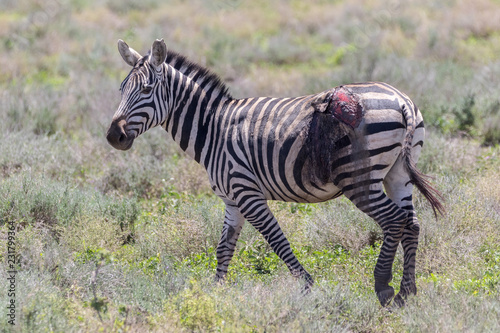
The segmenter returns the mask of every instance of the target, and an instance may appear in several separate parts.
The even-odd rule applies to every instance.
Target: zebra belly
[[[341,190],[332,183],[322,184],[318,186],[318,184],[310,183],[304,183],[305,187],[307,190],[307,192],[302,190],[299,188],[295,188],[294,192],[296,195],[294,199],[290,201],[301,203],[315,203],[327,201],[338,197],[342,195]]]

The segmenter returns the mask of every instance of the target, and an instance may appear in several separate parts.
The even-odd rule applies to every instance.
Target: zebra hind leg
[[[416,280],[415,276],[416,258],[416,254],[418,246],[418,240],[420,228],[419,224],[416,218],[415,212],[411,203],[411,195],[406,200],[410,201],[409,205],[403,208],[408,211],[408,221],[403,232],[403,236],[401,241],[404,252],[404,264],[403,277],[401,283],[399,292],[395,298],[395,303],[399,306],[404,306],[407,296],[417,294]]]
[[[375,282],[375,291],[382,306],[388,305],[394,297],[394,288],[388,284],[392,281],[392,268],[397,249],[403,236],[403,230],[405,226],[407,218],[407,212],[402,209],[389,198],[383,191],[382,181],[371,180],[368,186],[352,185],[344,188],[343,192],[358,208],[376,221],[382,229],[384,235],[383,242],[374,272]]]
[[[216,276],[216,281],[222,282],[225,278],[227,274],[229,264],[233,256],[238,238],[245,220],[236,206],[226,203],[226,209],[224,223],[221,237],[217,247],[216,253],[218,262]]]
[[[413,185],[410,181],[410,177],[406,171],[403,160],[399,159],[395,165],[391,169],[384,180],[384,187],[389,197],[396,203],[407,213],[407,217],[401,241],[404,253],[404,264],[403,277],[401,282],[400,291],[395,299],[395,303],[400,306],[404,306],[404,301],[408,295],[416,294],[417,292],[415,273],[416,261],[416,254],[418,246],[418,240],[420,228],[416,215],[412,201],[412,197]]]

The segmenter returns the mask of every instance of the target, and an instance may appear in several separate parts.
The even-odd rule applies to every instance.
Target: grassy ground
[[[146,331],[285,332],[293,331],[400,332],[495,332],[500,330],[500,66],[500,4],[498,0],[401,2],[397,1],[251,1],[159,1],[75,0],[59,1],[7,0],[0,2],[0,177],[0,303],[4,310],[0,320],[0,330],[16,332],[142,332]],[[310,295],[300,294],[300,282],[293,279],[256,231],[246,224],[225,285],[215,285],[215,251],[224,215],[222,202],[211,194],[203,169],[183,155],[160,128],[144,134],[129,152],[114,151],[103,137],[119,100],[118,87],[128,70],[115,49],[119,37],[143,53],[155,38],[164,38],[168,46],[213,69],[227,82],[234,97],[265,95],[290,96],[321,91],[343,83],[370,80],[386,81],[408,93],[422,110],[430,131],[418,167],[435,177],[434,182],[444,195],[448,215],[435,221],[429,205],[417,194],[416,205],[422,226],[417,271],[418,296],[410,298],[405,309],[381,309],[373,291],[373,270],[382,238],[379,228],[345,199],[314,205],[270,203],[301,262],[317,281]],[[15,249],[15,296],[9,296],[9,237]],[[402,272],[402,253],[397,254],[393,286],[398,287]],[[9,325],[6,307],[15,298],[15,326]]]

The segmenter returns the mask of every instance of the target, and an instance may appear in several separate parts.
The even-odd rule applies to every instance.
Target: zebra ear
[[[162,65],[165,61],[167,56],[167,48],[165,43],[163,39],[159,40],[157,39],[153,44],[151,50],[149,60],[152,65],[156,67],[158,67]]]
[[[137,62],[141,57],[141,55],[136,51],[128,46],[122,39],[118,40],[118,49],[122,57],[126,63],[133,67],[134,67]]]

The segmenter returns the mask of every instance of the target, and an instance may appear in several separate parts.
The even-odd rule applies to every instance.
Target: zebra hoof
[[[388,285],[385,289],[377,291],[376,293],[379,300],[379,301],[383,307],[387,306],[393,298],[395,294],[394,289],[393,287],[389,286]]]
[[[314,281],[310,275],[306,272],[303,276],[305,283],[302,291],[303,295],[309,294],[314,283]]]
[[[215,279],[214,277],[214,282],[218,285],[222,285],[224,284],[226,280],[225,277],[226,277],[225,274],[223,275],[216,274]]]
[[[301,293],[301,295],[304,296],[308,295],[309,293],[310,295],[311,290],[311,286],[307,285],[306,285],[302,288]]]
[[[398,293],[395,297],[393,302],[397,307],[401,308],[405,306],[405,297],[400,294],[402,293]]]
[[[417,293],[417,288],[415,283],[413,282],[414,283],[410,283],[406,286],[402,283],[400,291],[396,296],[393,301],[396,306],[400,308],[405,306],[405,304],[406,300],[409,295],[416,295]]]

